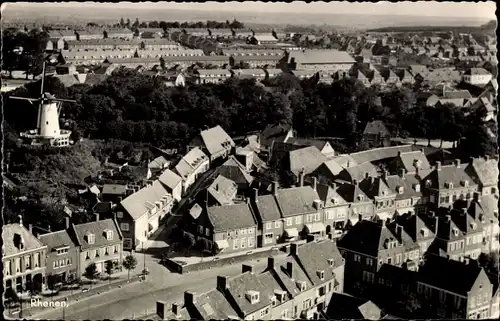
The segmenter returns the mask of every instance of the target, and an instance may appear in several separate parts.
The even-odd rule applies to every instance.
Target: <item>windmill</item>
[[[69,138],[72,131],[60,129],[59,122],[59,116],[63,102],[68,102],[72,103],[76,102],[75,100],[59,99],[51,94],[44,91],[45,69],[45,63],[44,61],[41,83],[41,87],[40,98],[32,98],[11,96],[10,99],[29,101],[32,105],[38,103],[37,129],[29,130],[20,134],[21,137],[31,140],[31,144],[36,145],[48,145],[56,147],[63,147],[69,145]]]

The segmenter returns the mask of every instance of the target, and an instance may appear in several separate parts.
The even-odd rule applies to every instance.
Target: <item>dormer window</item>
[[[469,184],[468,180],[463,180],[462,182],[461,180],[461,185],[465,187],[468,187],[469,185]]]
[[[274,297],[277,301],[282,302],[285,300],[286,296],[286,292],[281,290],[276,290],[274,291],[275,295]]]
[[[449,189],[453,189],[453,183],[451,182],[446,182],[445,185],[445,187]]]
[[[271,302],[271,304],[273,307],[276,306],[277,302],[277,300],[276,296],[272,296],[270,300]]]
[[[426,180],[425,184],[427,188],[430,188],[432,184],[431,180]]]
[[[359,201],[363,201],[364,200],[364,196],[362,195],[358,195],[358,199]]]
[[[454,236],[458,236],[459,233],[458,229],[454,228],[453,231]]]
[[[404,192],[404,187],[400,186],[396,188],[398,189],[397,190],[398,194],[403,194]]]
[[[474,231],[477,227],[477,224],[474,222],[472,224],[471,222],[471,227]]]
[[[297,281],[297,287],[298,287],[300,291],[305,291],[306,289],[306,282],[304,281]]]
[[[317,275],[320,280],[324,280],[325,273],[324,270],[318,270],[317,273]]]
[[[328,263],[330,267],[333,267],[335,262],[335,260],[333,259],[328,259]]]
[[[420,192],[420,184],[414,184],[414,186],[413,187],[416,192]]]
[[[246,292],[246,297],[248,301],[252,304],[255,304],[259,302],[260,300],[260,294],[258,291],[254,291],[250,290]]]
[[[421,229],[421,234],[425,237],[429,236],[428,235],[428,230],[424,228]]]
[[[91,233],[87,233],[89,234],[86,234],[86,239],[88,244],[94,244],[95,242],[95,235]]]
[[[109,230],[106,230],[104,233],[106,238],[108,241],[113,240],[113,231]]]

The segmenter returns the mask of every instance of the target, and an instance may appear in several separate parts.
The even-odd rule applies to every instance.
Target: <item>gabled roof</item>
[[[195,172],[195,170],[208,160],[208,158],[197,146],[188,152],[179,162],[175,167],[176,172],[184,179],[190,175]]]
[[[423,239],[434,238],[434,229],[427,226],[420,216],[416,214],[407,214],[398,217],[396,222],[403,227],[404,231],[411,237],[414,242],[417,242]],[[426,232],[427,236],[424,235]]]
[[[376,121],[368,122],[363,132],[363,135],[369,134],[372,135],[378,135],[380,134],[386,136],[390,136],[390,133],[385,125],[382,121]]]
[[[238,314],[232,307],[222,293],[218,289],[214,289],[206,293],[198,295],[195,300],[194,305],[196,309],[200,314],[204,320],[214,320],[231,319]]]
[[[3,257],[17,254],[22,252],[29,251],[44,247],[45,245],[25,228],[25,227],[18,223],[11,224],[7,224],[3,226],[2,234],[3,246]],[[24,244],[24,248],[20,250],[17,246],[17,242],[22,240]]]
[[[461,164],[460,168],[455,165],[449,165],[441,166],[441,169],[435,169],[430,172],[423,180],[425,182],[429,180],[431,184],[430,188],[437,189],[442,189],[446,188],[446,183],[452,183],[454,188],[461,186],[460,184],[465,181],[469,181],[469,185],[474,185],[475,183],[470,176],[466,174],[465,168],[467,168],[467,164]]]
[[[476,183],[484,186],[495,185],[495,187],[498,183],[498,176],[499,174],[497,161],[494,159],[474,158],[470,164],[466,168],[466,172],[469,176],[473,178]]]
[[[319,167],[323,163],[327,160],[326,156],[315,146],[307,147],[291,151],[289,153],[290,171],[297,175],[303,170],[305,175],[311,173]]]
[[[212,206],[207,209],[207,214],[210,221],[216,232],[242,228],[256,227],[257,223],[251,209],[248,204],[244,203],[245,204],[240,204],[217,206]]]
[[[214,127],[201,132],[201,137],[204,144],[209,153],[213,155],[223,150],[227,149],[226,145],[233,146],[235,145],[231,137],[218,125]]]
[[[247,171],[244,165],[241,164],[235,157],[231,155],[220,167],[216,169],[215,174],[218,174],[224,177],[233,181],[238,184],[251,184],[254,179]]]
[[[427,169],[431,168],[431,167],[426,156],[425,155],[422,151],[411,151],[409,152],[402,152],[398,157],[407,172],[415,172],[417,167],[420,169]]]
[[[337,192],[336,189],[328,185],[318,183],[316,187],[317,192],[320,198],[323,202],[325,208],[335,206],[348,204],[348,202],[341,197]]]
[[[53,250],[54,249],[65,246],[69,246],[73,249],[76,245],[75,244],[66,230],[61,230],[59,231],[53,232],[45,234],[39,236],[39,240],[45,245],[47,245],[47,251],[49,252]]]
[[[260,143],[267,146],[271,146],[273,142],[273,141],[282,142],[286,136],[288,132],[288,131],[292,130],[292,126],[287,126],[280,124],[276,124],[272,125],[268,125],[259,135]]]
[[[279,189],[275,197],[278,205],[280,209],[283,216],[286,217],[309,213],[317,211],[314,207],[314,200],[320,200],[320,198],[316,191],[309,186],[304,186],[302,187],[296,187],[284,189]]]
[[[212,182],[212,184],[207,188],[207,192],[221,205],[228,205],[233,203],[233,199],[236,194],[237,190],[237,186],[235,182],[220,175]]]
[[[357,184],[343,184],[338,187],[337,192],[343,199],[350,203],[354,203],[371,202],[367,195],[363,192]],[[359,200],[359,196],[363,196],[363,200]]]
[[[134,193],[130,195],[121,202],[121,205],[134,220],[136,220],[142,216],[148,213],[150,209],[157,206],[155,202],[160,202],[163,200],[168,202],[172,202],[172,197],[164,187],[158,180],[155,180],[152,185],[145,187]]]
[[[379,252],[386,249],[386,242],[391,241],[398,241],[398,246],[402,244],[395,235],[382,223],[382,224],[375,222],[365,220],[361,220],[355,224],[352,228],[338,243],[338,247],[344,249],[368,255],[374,257],[378,257]]]
[[[289,64],[293,58],[297,63],[308,64],[330,64],[349,63],[353,63],[356,61],[345,51],[341,51],[334,49],[328,49],[326,50],[313,50],[295,51],[291,51],[289,54],[288,60]]]
[[[254,208],[257,210],[255,211],[261,222],[270,222],[280,220],[281,216],[279,208],[273,195],[262,195],[257,197],[257,202],[254,203]]]
[[[97,221],[75,225],[73,225],[73,229],[76,235],[77,245],[81,246],[82,250],[95,247],[100,247],[113,244],[120,243],[121,241],[121,234],[118,230],[115,222],[111,219],[107,219],[103,220]],[[92,244],[90,244],[86,241],[85,236],[90,234],[93,234],[95,238],[95,242]],[[113,240],[107,240],[105,236],[105,231],[113,231]]]
[[[456,90],[454,91],[445,91],[444,94],[444,98],[449,99],[468,99],[472,98],[472,96],[468,90]]]
[[[481,274],[485,274],[483,269],[474,264],[465,264],[461,262],[435,256],[429,256],[426,260],[425,264],[419,268],[417,279],[420,283],[431,285],[431,286],[464,296],[468,296],[468,292],[472,289],[477,279],[479,278]],[[484,275],[486,280],[489,280],[486,275]]]
[[[296,255],[297,261],[305,271],[308,277],[313,283],[315,287],[335,279],[334,269],[340,266],[344,265],[344,261],[335,243],[329,240],[325,240],[320,242],[311,242],[303,244],[297,247],[297,253]],[[322,281],[316,272],[323,271],[324,273],[324,278]],[[328,259],[333,259],[333,266],[329,265]]]
[[[330,319],[334,319],[338,320],[343,319],[356,319],[379,320],[381,319],[382,311],[376,304],[369,300],[359,298],[343,293],[333,293],[326,311],[326,316]]]
[[[299,138],[291,137],[286,140],[286,143],[303,146],[305,147],[308,146],[315,146],[318,150],[322,150],[328,142],[329,141],[324,140],[312,139]]]
[[[171,170],[169,168],[162,172],[162,174],[158,177],[158,181],[159,181],[164,185],[170,189],[173,190],[176,186],[182,182],[182,178]]]
[[[382,177],[374,177],[372,176],[362,180],[359,184],[360,187],[370,198],[379,197],[395,196],[396,191],[389,188]]]
[[[126,193],[127,187],[126,185],[110,184],[104,184],[102,188],[102,194],[122,195],[125,195]]]
[[[377,167],[369,162],[364,162],[366,163],[360,163],[362,164],[355,166],[346,168],[342,171],[347,173],[350,177],[352,182],[357,181],[359,182],[365,178],[367,174],[374,177],[379,175],[378,174]],[[341,175],[343,174],[338,174]]]
[[[471,68],[465,72],[464,75],[490,75],[490,73],[486,70],[483,68]]]

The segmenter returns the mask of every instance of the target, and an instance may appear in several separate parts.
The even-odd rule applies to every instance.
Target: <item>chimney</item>
[[[277,196],[275,195],[277,195],[278,187],[278,182],[274,181],[272,184],[272,191],[273,195]]]
[[[397,224],[396,225],[396,236],[397,236],[399,240],[401,240],[403,227],[401,225]]]
[[[70,219],[69,217],[65,217],[65,228],[68,229],[69,229],[70,223]]]
[[[23,224],[22,215],[18,215],[19,219],[19,225],[22,226],[23,226]]]
[[[47,228],[48,231],[51,232],[51,225],[49,224]]]
[[[333,240],[333,234],[332,233],[328,233],[327,236],[330,241]]]
[[[317,179],[318,178],[314,177],[313,178],[312,188],[315,190],[317,190]]]
[[[286,269],[287,273],[291,279],[292,277],[293,279],[294,273],[293,275],[294,266],[293,262],[289,262],[291,261],[287,262]]]
[[[123,197],[119,196],[116,198],[118,199],[118,203],[121,203],[122,202],[122,198]]]
[[[388,175],[388,171],[386,170],[384,170],[382,176],[383,179],[386,180]]]
[[[227,282],[227,277],[225,276],[217,276],[217,289],[222,292],[226,291],[228,287]]]
[[[331,183],[331,186],[334,191],[338,190],[337,189],[337,184],[335,183]]]
[[[400,157],[402,153],[400,152],[402,151],[398,151],[397,154],[398,157]]]
[[[250,204],[251,198],[250,197],[246,197],[246,203],[249,204]]]
[[[304,178],[305,174],[303,169],[299,174],[299,186],[302,187],[304,186]]]
[[[489,155],[485,155],[484,159],[485,157],[485,161],[489,161],[490,157]]]
[[[29,231],[32,235],[33,233],[33,225],[31,224],[29,224]]]
[[[195,294],[194,292],[189,291],[185,291],[184,294],[184,305],[186,306],[190,306],[196,303]]]
[[[440,218],[436,216],[434,219],[435,219],[435,230],[434,232],[437,236],[438,231],[439,219]]]
[[[254,188],[253,191],[253,195],[252,193],[253,199],[254,200],[252,201],[257,202],[258,198],[258,189]]]
[[[298,253],[298,245],[296,243],[292,243],[291,245],[290,243],[290,254],[293,255],[297,255]]]
[[[451,215],[445,215],[446,221],[446,222],[450,222],[451,220]]]
[[[253,266],[249,264],[243,264],[242,267],[242,273],[244,273],[248,272],[253,273]]]
[[[459,167],[460,169],[461,163],[460,159],[455,159],[455,165],[458,169]]]
[[[421,153],[425,154],[424,149],[422,148],[420,149],[419,149]]]
[[[405,177],[406,170],[404,168],[400,168],[402,169],[399,169],[399,176],[404,179]]]
[[[165,309],[166,302],[164,301],[157,301],[156,304],[156,312],[159,317],[163,320],[165,319],[166,312]]]
[[[315,240],[315,236],[312,234],[308,234],[306,237],[307,243],[314,242]]]
[[[267,262],[268,262],[267,267],[268,270],[274,269],[275,263],[275,258],[271,256],[269,256]]]
[[[370,174],[367,172],[365,172],[365,179],[369,179],[370,178]]]
[[[358,214],[358,221],[362,221],[363,219],[363,215],[362,214]]]
[[[99,213],[94,213],[95,217],[95,221],[99,221]]]
[[[178,315],[179,311],[179,307],[177,303],[172,303],[171,309],[173,314],[176,316]]]
[[[358,183],[356,179],[353,179],[352,184],[356,186],[358,185]]]
[[[440,169],[441,171],[441,162],[439,161],[437,161],[435,165],[435,169],[439,171]]]
[[[465,259],[464,257],[464,263],[465,265],[469,265],[470,264],[470,260],[467,256]]]

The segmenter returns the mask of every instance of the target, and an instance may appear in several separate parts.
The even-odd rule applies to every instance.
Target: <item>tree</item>
[[[96,279],[99,273],[98,274],[97,268],[95,263],[90,263],[85,269],[85,271],[83,275],[85,277],[91,281],[91,288],[92,286],[93,280]]]
[[[493,252],[489,254],[481,253],[478,258],[478,262],[480,266],[484,268],[487,273],[494,276],[498,276],[499,272],[499,257],[498,253],[494,252]]]
[[[138,28],[140,24],[140,22],[138,18],[136,18],[136,19],[132,26],[132,30],[133,28],[134,30]]]
[[[128,279],[130,279],[130,271],[136,268],[137,264],[137,260],[134,256],[130,255],[128,255],[124,260],[122,264],[125,269],[127,269],[128,273]]]
[[[123,18],[123,16],[120,20],[120,25],[122,28],[126,26],[125,22]]]
[[[109,282],[111,283],[111,275],[113,274],[114,270],[114,262],[111,260],[107,260],[105,263],[105,268],[109,278]]]
[[[55,288],[55,284],[57,283],[56,276],[52,274],[49,274],[46,276],[47,280],[47,285],[48,289],[52,291],[52,293],[54,292]]]
[[[127,18],[127,20],[125,24],[125,27],[129,29],[131,29],[131,23],[130,19]]]

